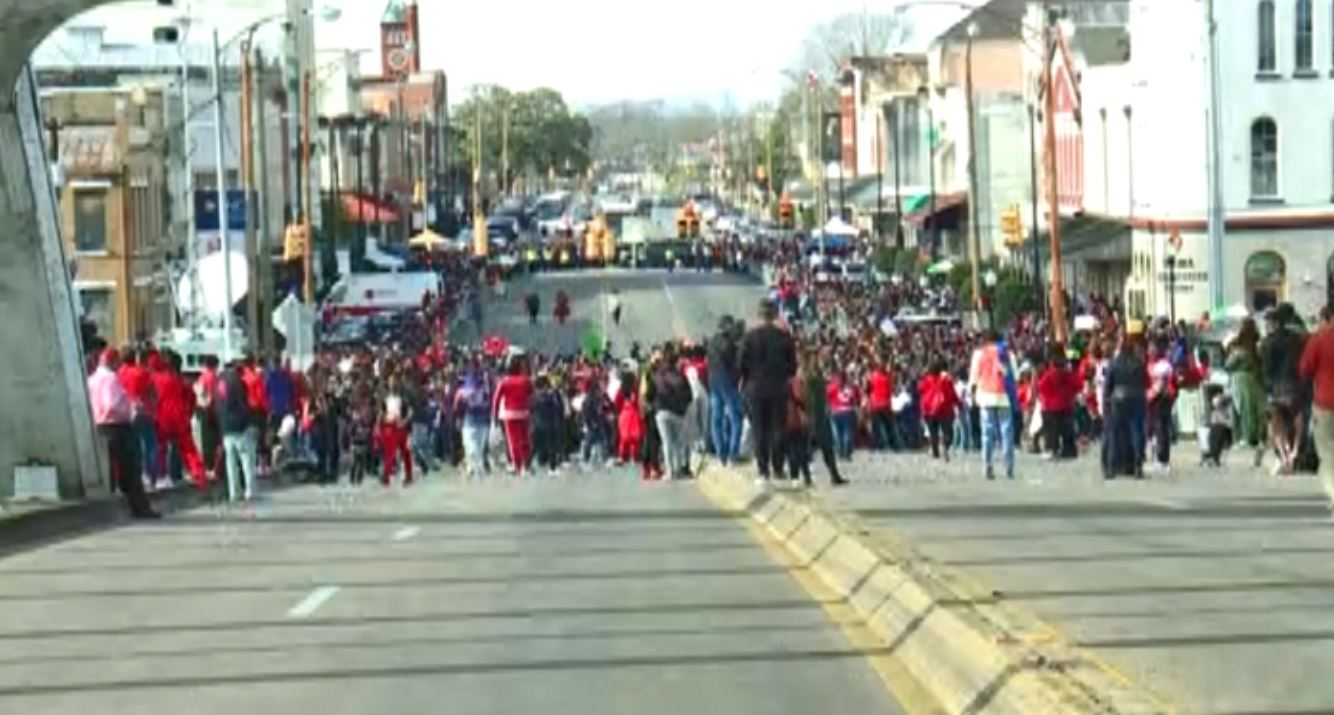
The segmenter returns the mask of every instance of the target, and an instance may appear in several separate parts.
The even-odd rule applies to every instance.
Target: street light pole
[[[231,361],[234,357],[232,339],[232,310],[233,300],[232,285],[231,256],[228,244],[226,176],[223,147],[223,119],[220,58],[221,52],[217,29],[213,33],[213,71],[216,177],[220,244],[224,267],[224,295],[225,303],[223,317],[223,351],[224,361]]]
[[[980,255],[980,240],[978,228],[978,197],[977,156],[973,78],[973,43],[978,29],[974,21],[967,27],[966,64],[966,96],[969,150],[968,166],[970,190],[969,202],[970,210],[969,232],[970,236],[971,276],[971,284],[975,307],[981,307],[980,277],[979,273]]]
[[[1030,231],[1032,242],[1033,277],[1035,294],[1037,305],[1045,318],[1047,311],[1047,302],[1043,293],[1038,229],[1039,209],[1038,203],[1040,190],[1038,182],[1037,171],[1036,126],[1036,108],[1031,102],[1028,106],[1030,137],[1030,162],[1032,215]]]
[[[894,158],[894,175],[896,226],[895,233],[896,249],[901,250],[905,249],[905,238],[903,228],[903,210],[901,196],[901,150],[902,146],[901,127],[899,119],[899,108],[896,101],[890,101],[886,106],[890,115],[890,131],[893,137],[892,147]]]

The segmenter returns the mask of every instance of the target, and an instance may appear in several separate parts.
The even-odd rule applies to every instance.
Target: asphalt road
[[[522,482],[504,478],[474,484],[437,476],[410,489],[305,487],[271,494],[256,507],[231,511],[203,509],[78,538],[0,559],[0,711],[19,713],[442,713],[815,713],[837,700],[841,713],[899,713],[867,659],[781,566],[772,561],[738,522],[709,503],[688,483],[642,485],[628,470]]]
[[[595,271],[541,273],[512,280],[504,298],[490,293],[485,304],[483,334],[501,334],[513,343],[548,353],[574,352],[580,349],[582,339],[591,329],[611,338],[614,353],[623,354],[637,340],[644,348],[668,338],[704,339],[713,333],[724,314],[749,320],[755,315],[758,302],[766,293],[757,278],[733,274],[684,271],[610,269]],[[571,298],[572,316],[563,326],[556,323],[552,315],[558,290],[564,290]],[[621,325],[614,325],[606,314],[606,296],[617,290],[623,307]],[[541,299],[541,313],[537,325],[531,325],[524,308],[524,297],[534,291]],[[456,329],[464,340],[477,338],[475,328],[466,324]]]
[[[1092,459],[1055,463],[1028,456],[1020,458],[1017,481],[985,482],[975,453],[946,465],[918,456],[878,457],[863,453],[845,471],[855,482],[849,489],[822,494],[828,503],[857,514],[874,535],[905,539],[937,566],[961,572],[984,593],[998,591],[1002,603],[1037,616],[1111,668],[1191,713],[1334,713],[1334,683],[1326,676],[1334,646],[1334,527],[1327,502],[1314,477],[1273,478],[1250,467],[1251,453],[1232,453],[1224,471],[1196,467],[1198,451],[1179,448],[1172,475],[1103,482]]]

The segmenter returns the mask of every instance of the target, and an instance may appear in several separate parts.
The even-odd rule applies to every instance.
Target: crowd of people
[[[748,257],[766,262],[773,289],[750,319],[727,317],[698,341],[673,340],[615,355],[607,348],[566,354],[539,354],[499,340],[451,340],[456,319],[475,321],[481,337],[485,275],[465,261],[440,264],[442,289],[375,343],[323,349],[303,371],[278,360],[249,357],[222,366],[211,360],[193,383],[181,374],[179,356],[144,345],[102,351],[88,381],[95,416],[133,514],[153,517],[144,490],[187,477],[201,490],[225,483],[228,498],[250,499],[264,475],[297,469],[319,482],[362,484],[369,473],[390,486],[398,473],[404,486],[446,464],[477,480],[505,469],[517,475],[557,474],[564,469],[633,465],[644,481],[689,478],[708,455],[724,465],[752,459],[758,480],[793,479],[810,485],[812,456],[818,450],[833,485],[845,484],[844,465],[862,450],[921,451],[943,461],[980,450],[983,476],[1015,478],[1017,448],[1039,451],[1052,460],[1072,459],[1095,449],[1106,478],[1166,471],[1180,431],[1174,406],[1183,393],[1203,394],[1202,461],[1218,465],[1225,449],[1239,443],[1276,456],[1275,473],[1312,469],[1320,454],[1334,454],[1334,343],[1328,323],[1312,337],[1298,327],[1290,305],[1270,311],[1264,339],[1250,318],[1226,346],[1223,365],[1213,365],[1196,340],[1207,326],[1126,320],[1120,306],[1092,295],[1079,301],[1078,313],[1093,318],[1059,345],[1041,314],[1021,314],[990,331],[965,328],[959,298],[944,281],[820,282],[798,243],[778,243]],[[555,297],[554,317],[559,325],[569,313],[569,298]],[[531,320],[536,321],[541,301],[532,293],[523,299]],[[1334,499],[1329,459],[1324,474]]]

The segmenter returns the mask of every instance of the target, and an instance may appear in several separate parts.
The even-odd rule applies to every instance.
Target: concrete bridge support
[[[11,494],[14,466],[31,462],[56,466],[62,498],[76,499],[106,493],[105,459],[99,453],[91,422],[74,300],[45,150],[35,89],[25,67],[33,48],[67,18],[97,4],[100,0],[0,0],[0,498]]]

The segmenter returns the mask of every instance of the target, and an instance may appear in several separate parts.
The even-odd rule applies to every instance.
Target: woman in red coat
[[[918,385],[922,414],[927,425],[933,458],[943,458],[945,462],[949,462],[949,450],[953,435],[953,422],[960,401],[955,388],[955,381],[947,371],[943,360],[936,359],[930,372],[921,377]]]
[[[151,457],[157,460],[159,474],[166,474],[168,465],[167,456],[168,446],[174,446],[181,461],[196,487],[202,490],[208,487],[203,462],[194,442],[190,421],[195,409],[195,394],[179,372],[181,360],[179,355],[168,352],[166,361],[156,353],[150,354],[149,363],[152,383],[158,398],[158,409],[156,415],[157,453]]]
[[[496,389],[492,407],[493,422],[498,420],[503,427],[511,462],[517,474],[525,475],[531,460],[530,422],[533,385],[527,373],[526,359],[515,357],[511,361],[507,375],[501,379]]]

